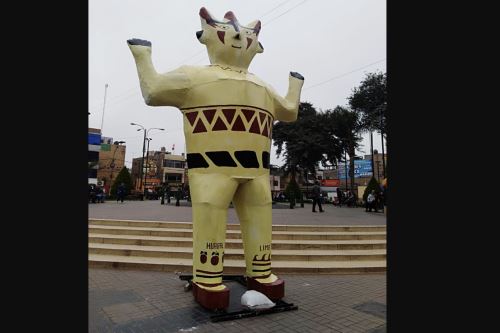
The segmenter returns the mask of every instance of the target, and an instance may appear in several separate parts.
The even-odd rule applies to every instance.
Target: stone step
[[[363,261],[386,260],[386,250],[272,250],[272,259],[278,261],[333,261],[354,260]],[[193,253],[191,247],[144,246],[140,245],[110,244],[98,243],[89,243],[89,254],[96,254],[147,257],[172,258],[192,259]],[[244,260],[243,249],[225,249],[224,254],[225,260]]]
[[[272,237],[273,241],[290,239],[301,240],[355,240],[353,239],[364,240],[377,239],[382,240],[386,239],[386,232],[363,232],[351,231],[333,232],[329,231],[325,232],[295,231],[272,231]],[[192,237],[192,229],[162,228],[141,227],[121,226],[95,225],[89,225],[89,233],[129,235],[158,236],[169,237]],[[241,232],[238,230],[226,230],[226,239],[241,239]]]
[[[386,260],[362,261],[278,261],[276,260],[272,262],[273,272],[277,274],[314,274],[329,273],[346,274],[376,272],[386,272]],[[89,267],[123,268],[132,269],[184,272],[183,273],[191,274],[192,270],[192,259],[124,256],[97,254],[89,254]],[[224,274],[245,274],[244,261],[240,260],[224,260]]]
[[[361,231],[386,232],[386,225],[359,225],[355,226],[329,225],[328,226],[322,225],[272,225],[272,231],[316,231],[325,232],[329,231],[333,232],[348,231]],[[127,226],[136,227],[161,228],[192,229],[192,222],[154,221],[132,220],[97,219],[89,219],[89,225]],[[240,230],[240,224],[227,224],[227,230]]]
[[[326,250],[363,250],[386,249],[386,240],[273,240],[272,245],[272,250],[305,250],[309,249]],[[88,238],[90,243],[116,244],[150,246],[183,247],[192,247],[192,237],[173,237],[155,236],[137,235],[115,234],[104,234],[90,233]],[[242,239],[227,239],[225,245],[225,249],[242,249]]]

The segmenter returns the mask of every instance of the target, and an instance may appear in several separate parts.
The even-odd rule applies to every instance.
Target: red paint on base
[[[259,283],[256,279],[251,277],[247,277],[247,290],[255,290],[262,293],[268,297],[271,301],[276,301],[284,297],[284,284],[285,286],[284,280],[278,279],[272,283]]]
[[[228,308],[229,304],[229,290],[226,286],[222,291],[210,291],[202,288],[197,285],[194,281],[192,284],[192,289],[195,300],[202,306],[210,310],[223,309]]]

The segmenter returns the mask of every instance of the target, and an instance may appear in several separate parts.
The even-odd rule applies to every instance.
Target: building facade
[[[144,157],[144,165],[141,182],[141,174],[140,170],[142,162],[142,157],[132,159],[132,173],[131,173],[134,184],[134,188],[139,191],[143,190],[140,184],[145,183],[146,189],[153,189],[165,183],[169,185],[169,187],[176,187],[187,185],[188,181],[187,174],[187,166],[184,154],[176,155],[166,151],[163,146],[160,151],[151,151]]]
[[[177,187],[189,184],[188,183],[187,174],[187,165],[186,160],[184,154],[178,155],[166,154],[163,161],[163,181],[167,184],[172,187]]]
[[[93,128],[88,128],[88,184],[98,184],[99,154],[101,147],[101,130]]]
[[[107,194],[110,190],[116,178],[116,177],[125,165],[126,146],[118,143],[120,142],[113,142],[113,138],[103,137],[101,140],[101,146],[99,154],[99,166],[97,174],[98,180],[102,181],[103,184]]]
[[[379,154],[377,150],[374,150],[374,172],[373,174],[376,179],[380,184],[385,177],[384,163],[385,161],[385,165],[387,168],[387,154],[384,154],[384,159],[382,159],[382,155],[380,152]],[[371,155],[365,155],[365,160],[370,160],[371,162]]]

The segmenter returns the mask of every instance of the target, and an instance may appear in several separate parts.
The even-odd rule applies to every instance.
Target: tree
[[[333,159],[342,160],[342,155],[349,155],[350,166],[349,167],[349,174],[351,181],[351,188],[353,188],[354,182],[354,162],[356,149],[358,149],[360,145],[361,139],[360,133],[362,129],[362,125],[359,112],[354,111],[338,105],[334,110],[329,110],[325,113],[324,122],[325,126],[328,128],[328,133],[334,138],[330,138],[331,145],[338,145],[334,148],[331,148],[329,159]]]
[[[291,174],[293,180],[296,180],[296,172],[307,170],[314,174],[319,162],[325,163],[327,160],[325,153],[328,149],[326,144],[327,140],[323,118],[310,103],[304,102],[299,104],[298,116],[297,120],[291,123],[279,122],[273,126],[273,145],[277,147],[277,151],[278,158],[284,151],[285,162],[282,168],[286,174]]]
[[[375,177],[372,176],[363,194],[363,201],[366,202],[368,196],[371,192],[373,189],[377,195],[378,194],[381,192],[381,188],[379,183],[378,182]]]
[[[369,73],[361,83],[359,87],[353,89],[352,95],[348,98],[349,104],[353,110],[360,112],[362,116],[361,120],[362,128],[370,133],[370,148],[372,159],[372,170],[374,170],[373,145],[373,131],[377,131],[381,134],[383,153],[384,155],[384,133],[387,133],[386,129],[386,125],[387,91],[387,77],[386,73],[377,72],[379,73]],[[385,168],[385,162],[383,159],[384,166]]]
[[[291,179],[287,186],[285,190],[285,194],[288,199],[290,203],[290,208],[293,208],[295,205],[296,199],[301,198],[302,198],[302,193],[299,187],[299,186],[294,178],[291,178]]]
[[[116,177],[114,182],[111,188],[110,195],[114,197],[115,195],[116,197],[116,193],[118,186],[122,183],[124,183],[125,188],[125,192],[126,194],[130,193],[131,190],[133,186],[132,185],[132,179],[127,167],[123,167]]]
[[[364,129],[371,131],[377,130],[379,132],[386,133],[386,125],[387,91],[387,77],[386,73],[377,72],[379,73],[368,73],[365,78],[361,83],[359,87],[353,89],[353,93],[348,98],[350,107],[354,110],[359,111],[362,115],[361,123],[362,123]]]

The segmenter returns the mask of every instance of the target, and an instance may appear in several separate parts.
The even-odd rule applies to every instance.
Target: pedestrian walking
[[[321,199],[321,192],[318,181],[315,181],[315,184],[312,189],[312,197],[313,201],[312,212],[316,212],[315,208],[317,203],[320,212],[324,212],[323,208],[322,210]]]

